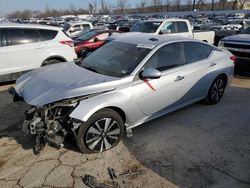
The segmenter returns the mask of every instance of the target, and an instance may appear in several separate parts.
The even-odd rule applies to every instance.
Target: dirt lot
[[[32,151],[33,143],[31,137],[24,137],[20,132],[20,128],[27,106],[22,103],[12,103],[12,97],[5,91],[0,91],[0,187],[88,187],[83,184],[82,178],[87,174],[96,177],[97,182],[107,184],[111,187],[164,187],[168,188],[177,187],[220,187],[245,188],[250,187],[250,92],[250,79],[235,79],[227,89],[224,97],[220,103],[214,106],[209,106],[199,103],[158,119],[134,129],[134,137],[125,139],[115,148],[101,154],[87,155],[79,153],[76,147],[70,143],[71,139],[67,141],[65,148],[57,149],[47,146],[39,156],[34,155]],[[107,169],[112,167],[117,177],[112,182]],[[0,90],[7,88],[2,86]]]

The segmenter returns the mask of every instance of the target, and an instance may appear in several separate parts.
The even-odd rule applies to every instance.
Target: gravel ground
[[[227,90],[224,97],[218,105],[208,106],[201,103],[196,104],[179,111],[147,123],[133,130],[134,137],[124,139],[117,147],[104,153],[88,155],[79,153],[77,149],[72,143],[72,139],[67,140],[65,148],[57,149],[47,146],[38,157],[32,153],[33,141],[29,136],[24,137],[20,132],[20,128],[27,106],[22,103],[12,103],[10,95],[5,91],[0,92],[0,187],[86,187],[81,179],[86,175],[91,175],[95,177],[97,182],[106,184],[110,187],[164,187],[168,188],[177,187],[215,187],[250,188],[250,85],[250,79],[236,78]],[[112,168],[117,176],[113,181],[108,174],[108,168]],[[1,86],[0,90],[4,90],[8,86]]]

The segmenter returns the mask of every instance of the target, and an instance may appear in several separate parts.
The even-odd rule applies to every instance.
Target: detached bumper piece
[[[14,87],[10,87],[8,90],[8,91],[12,96],[13,94],[13,102],[23,101],[23,98],[18,95]]]

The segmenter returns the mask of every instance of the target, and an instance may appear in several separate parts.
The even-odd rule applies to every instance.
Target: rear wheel
[[[47,61],[41,66],[45,66],[59,63],[63,62],[57,59],[53,59],[48,61]]]
[[[117,145],[121,139],[123,135],[124,131],[124,123],[122,119],[119,114],[114,111],[110,109],[104,109],[100,111],[99,111],[90,117],[90,118],[87,122],[83,123],[79,129],[78,134],[78,145],[81,152],[86,153],[93,153],[102,152],[110,149]]]
[[[219,76],[215,79],[210,87],[209,91],[205,100],[206,103],[209,104],[215,104],[219,102],[222,97],[224,93],[225,87],[226,89],[227,80],[225,76],[221,75],[222,76]]]

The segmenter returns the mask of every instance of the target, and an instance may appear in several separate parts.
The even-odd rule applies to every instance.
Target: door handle
[[[183,77],[185,76],[180,76],[180,75],[176,77],[175,81],[179,81],[185,78]]]
[[[213,63],[209,65],[212,67],[216,65],[217,64],[213,62]]]

